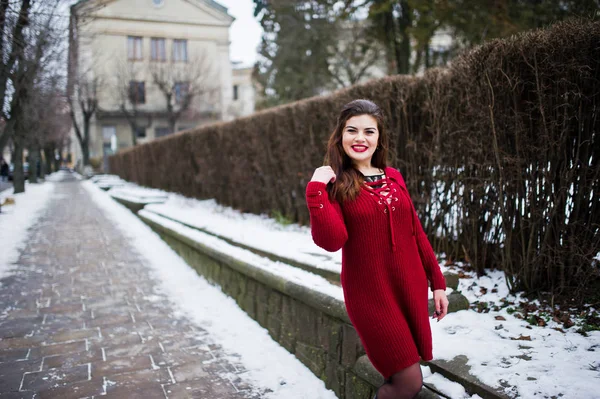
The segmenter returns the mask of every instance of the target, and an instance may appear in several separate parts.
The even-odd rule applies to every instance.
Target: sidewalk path
[[[40,220],[18,262],[16,273],[0,281],[0,398],[76,398],[102,395],[107,398],[256,398],[255,391],[238,377],[243,368],[224,359],[223,351],[212,343],[209,334],[185,319],[177,317],[165,297],[153,291],[158,283],[151,278],[140,257],[94,203],[78,181],[58,183],[45,215]]]
[[[1,177],[0,179],[0,192],[1,192],[12,187],[12,182],[4,181],[1,180]]]

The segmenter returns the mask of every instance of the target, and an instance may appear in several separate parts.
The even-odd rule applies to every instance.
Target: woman
[[[428,313],[427,281],[432,286],[436,310],[433,317],[440,321],[447,313],[448,301],[445,294],[445,282],[434,253],[418,219],[400,171],[387,167],[388,137],[384,129],[383,113],[377,105],[367,100],[355,100],[344,106],[338,119],[336,128],[329,140],[324,166],[317,168],[306,190],[306,198],[310,213],[312,237],[317,245],[331,252],[342,249],[342,271],[341,278],[347,311],[371,362],[387,381],[377,392],[376,399],[414,398],[422,387],[422,376],[418,359],[432,360],[432,341]]]

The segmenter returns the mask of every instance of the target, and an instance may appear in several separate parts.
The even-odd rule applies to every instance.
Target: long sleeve
[[[415,221],[417,229],[415,238],[417,243],[419,254],[427,276],[431,286],[431,290],[434,291],[438,289],[446,289],[445,279],[440,269],[437,259],[427,236],[424,231],[416,213],[413,208]]]
[[[338,202],[329,198],[325,183],[317,182],[309,182],[306,189],[306,200],[310,215],[311,229],[311,233],[315,244],[324,249],[331,252],[335,252],[341,248],[347,240],[348,236],[342,213],[341,208]]]

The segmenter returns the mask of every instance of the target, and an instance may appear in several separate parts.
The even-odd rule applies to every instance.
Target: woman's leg
[[[380,387],[377,393],[377,399],[412,399],[420,392],[422,385],[422,375],[419,362],[412,365],[392,375],[384,385]]]

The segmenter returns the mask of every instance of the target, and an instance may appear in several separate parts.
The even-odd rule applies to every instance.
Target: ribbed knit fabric
[[[342,270],[341,279],[347,311],[373,365],[386,378],[420,360],[432,360],[432,341],[428,311],[427,280],[433,290],[446,288],[445,281],[432,248],[422,228],[400,172],[392,168],[385,168],[387,186],[382,192],[365,186],[354,201],[347,201],[342,205],[329,197],[324,183],[310,181],[306,190],[306,199],[310,214],[313,240],[319,246],[331,252],[342,249]]]

